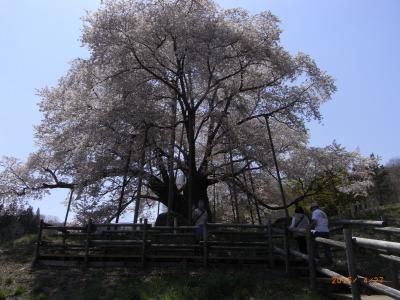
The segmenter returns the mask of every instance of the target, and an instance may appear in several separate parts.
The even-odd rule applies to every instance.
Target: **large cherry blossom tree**
[[[136,203],[136,219],[144,200],[149,200],[163,203],[184,221],[189,222],[191,210],[202,202],[210,215],[209,186],[225,184],[234,192],[248,194],[266,208],[277,208],[265,190],[274,180],[274,170],[265,122],[261,117],[268,116],[272,129],[278,160],[284,169],[283,174],[295,173],[299,162],[294,159],[301,151],[308,151],[305,121],[320,118],[319,106],[330,98],[335,89],[334,80],[319,68],[309,56],[302,53],[292,55],[281,46],[279,20],[268,11],[253,16],[243,9],[222,10],[209,0],[120,0],[103,2],[101,9],[84,17],[82,42],[91,52],[89,59],[76,59],[68,72],[55,87],[41,89],[40,109],[44,118],[36,129],[37,151],[24,163],[12,158],[4,158],[0,165],[0,196],[3,200],[30,197],[42,197],[49,189],[62,188],[73,190],[75,197],[73,205],[77,211],[105,221],[119,216],[132,203]],[[254,177],[253,189],[243,182],[243,174]],[[177,178],[186,178],[184,184],[176,184]]]

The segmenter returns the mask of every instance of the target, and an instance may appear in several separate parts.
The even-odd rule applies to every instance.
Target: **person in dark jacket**
[[[297,206],[295,210],[295,214],[292,217],[291,225],[290,225],[289,229],[298,229],[307,230],[309,225],[309,220],[301,206]],[[307,248],[306,237],[303,235],[296,233],[293,234],[293,235],[297,241],[298,245],[299,251],[306,254],[307,252]]]

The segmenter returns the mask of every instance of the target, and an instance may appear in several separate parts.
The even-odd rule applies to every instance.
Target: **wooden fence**
[[[400,234],[400,228],[389,227],[382,221],[350,220],[341,220],[335,229],[341,231],[342,238],[314,238],[310,229],[306,230],[292,229],[295,234],[305,236],[307,243],[307,253],[301,253],[291,246],[292,241],[288,229],[269,225],[231,224],[207,223],[201,232],[197,226],[152,226],[146,221],[142,224],[123,223],[115,224],[95,224],[88,222],[87,226],[52,226],[41,221],[34,261],[34,263],[62,266],[145,266],[145,264],[187,262],[200,264],[206,267],[210,264],[229,262],[267,264],[273,268],[278,261],[284,263],[286,272],[290,273],[294,258],[303,260],[307,265],[310,287],[315,290],[317,282],[317,274],[321,274],[351,287],[352,299],[360,299],[360,287],[364,286],[379,293],[400,299],[398,275],[398,264],[400,264],[400,243],[392,241],[392,236]],[[376,252],[379,257],[387,261],[392,275],[392,287],[357,273],[357,248],[366,248]],[[328,245],[345,252],[347,268],[346,274],[340,274],[323,266],[314,253],[315,243]],[[385,240],[373,239],[353,235],[354,228],[369,228],[385,236]]]
[[[352,299],[361,299],[360,287],[364,286],[377,292],[400,300],[399,282],[398,277],[398,266],[400,259],[400,243],[390,241],[392,234],[400,234],[400,228],[385,227],[385,221],[351,220],[341,220],[343,236],[343,241],[319,237],[312,239],[310,229],[306,230],[292,229],[296,234],[303,235],[307,237],[307,255],[294,250],[289,250],[290,255],[304,260],[308,262],[310,286],[313,290],[316,286],[316,272],[327,276],[341,284],[348,285],[351,289]],[[357,273],[357,253],[356,248],[366,248],[377,253],[378,256],[388,261],[388,264],[381,268],[390,267],[392,276],[391,280],[393,287],[383,284],[383,277],[364,277]],[[314,243],[327,245],[338,248],[345,251],[347,268],[348,270],[347,274],[340,274],[325,267],[319,266],[319,260],[315,258],[314,247]],[[353,229],[356,227],[371,227],[377,232],[385,233],[387,240],[381,240],[358,237],[353,235]],[[278,249],[282,253],[286,252],[282,249]]]
[[[143,266],[148,263],[161,262],[174,262],[178,261],[202,263],[205,267],[210,263],[239,261],[244,262],[263,262],[273,265],[273,256],[272,239],[281,239],[283,235],[272,231],[272,227],[267,225],[233,224],[227,224],[207,223],[201,232],[197,226],[152,226],[146,222],[142,224],[123,223],[115,224],[94,224],[90,221],[87,226],[53,226],[46,224],[41,220],[35,256],[34,263],[65,266],[73,265],[90,266]]]

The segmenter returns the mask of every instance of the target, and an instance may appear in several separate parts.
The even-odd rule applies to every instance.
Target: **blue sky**
[[[328,1],[312,0],[217,0],[222,7],[243,7],[254,13],[264,10],[270,10],[281,20],[282,44],[293,53],[300,51],[311,55],[320,67],[335,78],[338,90],[331,101],[323,105],[321,110],[324,118],[322,124],[315,122],[309,124],[311,132],[311,144],[317,146],[327,145],[335,140],[350,150],[360,147],[361,152],[366,155],[373,152],[382,156],[384,164],[391,158],[400,156],[399,123],[397,119],[400,109],[398,90],[400,86],[400,1],[394,0],[332,0]],[[0,156],[7,155],[25,159],[30,152],[34,151],[33,128],[42,119],[37,107],[38,98],[35,90],[42,87],[55,85],[59,77],[65,74],[74,58],[87,56],[87,52],[80,44],[81,24],[80,17],[84,15],[86,10],[93,11],[100,5],[98,0],[14,0],[0,0]],[[63,193],[57,193],[35,204],[40,206],[43,213],[62,217],[65,211],[60,203],[65,197]]]

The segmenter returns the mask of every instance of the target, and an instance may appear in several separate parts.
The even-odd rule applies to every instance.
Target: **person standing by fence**
[[[314,202],[311,204],[312,218],[312,227],[314,228],[312,231],[315,239],[317,237],[329,238],[329,222],[327,214],[322,210],[319,207],[318,203]],[[333,262],[332,257],[331,250],[329,245],[324,244],[325,259],[328,265],[332,265]],[[318,248],[318,244],[314,243],[315,250],[314,251],[316,257],[319,258]]]
[[[306,216],[302,207],[298,206],[295,210],[295,214],[292,217],[291,225],[290,225],[289,229],[296,229],[307,230],[309,225],[309,220],[307,216]],[[303,235],[299,235],[301,234],[294,233],[293,235],[297,241],[298,245],[299,251],[305,254],[307,254],[307,248],[306,237]]]
[[[202,239],[203,235],[204,228],[204,224],[207,223],[208,219],[208,215],[207,211],[204,207],[203,203],[200,200],[199,205],[199,207],[194,209],[193,214],[193,222],[195,226],[197,226],[196,230],[195,231],[196,238],[199,242]]]

